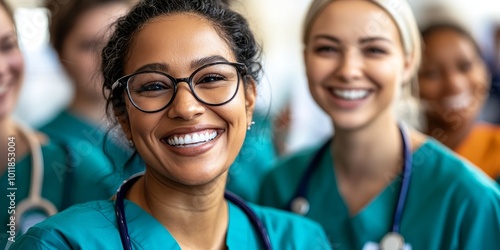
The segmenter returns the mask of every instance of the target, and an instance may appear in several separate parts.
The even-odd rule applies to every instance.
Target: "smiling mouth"
[[[471,106],[473,101],[472,96],[468,93],[465,93],[461,94],[449,97],[443,99],[442,104],[445,108],[456,111],[465,109]]]
[[[358,100],[366,98],[369,95],[370,91],[365,89],[339,89],[333,88],[332,87],[331,92],[335,97],[346,100]]]
[[[219,133],[216,131],[206,131],[202,132],[198,132],[179,135],[170,136],[166,138],[164,138],[161,140],[171,146],[178,147],[192,147],[204,144],[213,140],[217,137]]]

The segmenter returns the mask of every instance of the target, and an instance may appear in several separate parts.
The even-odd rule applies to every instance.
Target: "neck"
[[[426,134],[433,137],[451,149],[455,149],[467,136],[471,131],[474,125],[474,120],[466,122],[452,124],[446,123],[428,116],[427,121]]]
[[[225,249],[226,243],[226,234],[229,220],[228,207],[223,195],[224,192],[226,175],[219,177],[211,183],[201,186],[194,187],[181,185],[167,181],[158,174],[153,171],[146,171],[145,175],[137,182],[131,190],[130,199],[135,202],[160,222],[172,235],[176,240],[182,249]]]
[[[8,158],[13,158],[17,162],[27,153],[29,149],[27,141],[25,137],[20,134],[18,130],[14,121],[9,117],[1,120],[0,123],[0,141],[1,139],[0,148],[0,153],[3,157],[0,157],[0,174],[3,175],[7,169],[9,160]],[[8,157],[9,149],[9,138],[13,138],[14,145],[10,144],[13,146],[15,155],[14,157]]]
[[[77,94],[70,105],[69,109],[74,113],[78,115],[88,121],[95,124],[100,124],[104,121],[105,113],[105,104],[104,100],[91,99],[82,95]]]
[[[360,129],[347,131],[335,128],[335,135],[332,143],[333,155],[335,155],[335,160],[334,165],[338,176],[347,180],[356,181],[372,180],[373,181],[391,181],[387,178],[393,179],[401,171],[402,161],[402,144],[401,137],[396,120],[389,113],[386,117],[382,117]]]

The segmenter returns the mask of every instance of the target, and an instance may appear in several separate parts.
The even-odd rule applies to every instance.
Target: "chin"
[[[355,131],[364,127],[368,125],[370,122],[365,115],[360,114],[359,116],[357,115],[350,114],[344,115],[340,115],[334,114],[336,115],[329,115],[332,119],[335,132],[336,131]]]
[[[213,171],[215,170],[203,172],[198,169],[191,172],[192,173],[186,172],[181,173],[181,175],[177,176],[176,181],[183,185],[188,186],[202,186],[207,185],[211,183],[217,183],[220,179],[222,177],[226,175],[227,171]]]

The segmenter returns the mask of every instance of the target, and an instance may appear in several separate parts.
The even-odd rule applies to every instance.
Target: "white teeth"
[[[344,90],[334,89],[333,92],[336,96],[344,99],[351,100],[356,100],[361,99],[367,96],[369,92],[368,90]]]
[[[185,144],[189,144],[192,143],[192,139],[190,135],[189,134],[184,137],[184,142]]]
[[[207,142],[212,140],[217,136],[217,132],[213,131],[215,132],[209,133],[207,132],[203,133],[196,133],[188,134],[181,136],[175,136],[172,138],[167,139],[167,143],[172,146],[177,146],[189,144],[194,144],[202,142]]]
[[[471,105],[472,101],[472,96],[468,93],[464,93],[462,94],[461,94],[445,98],[443,101],[444,106],[450,109],[456,110],[460,110],[465,108]]]

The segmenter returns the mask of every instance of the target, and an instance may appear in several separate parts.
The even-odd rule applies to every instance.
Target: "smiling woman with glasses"
[[[256,82],[260,72],[259,49],[245,19],[216,0],[185,1],[181,0],[147,0],[141,2],[117,23],[116,31],[103,51],[103,64],[104,88],[108,94],[108,104],[124,132],[146,164],[146,171],[126,181],[117,192],[115,200],[97,201],[74,207],[36,226],[16,242],[12,249],[243,249],[331,249],[324,233],[320,226],[311,220],[280,211],[248,204],[233,194],[225,191],[228,170],[241,149],[248,127],[251,123],[256,97]]]

